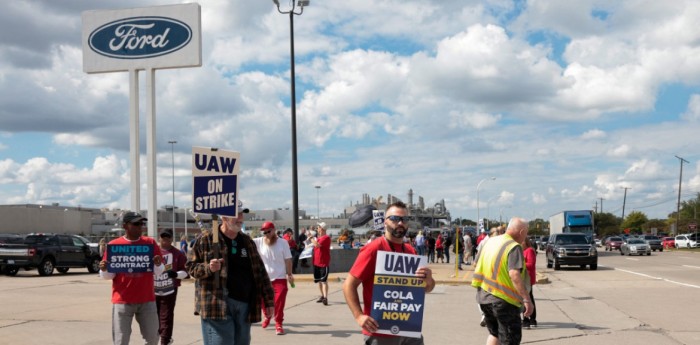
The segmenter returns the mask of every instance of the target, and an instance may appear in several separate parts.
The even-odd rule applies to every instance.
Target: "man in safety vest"
[[[475,268],[471,285],[477,289],[476,299],[484,314],[489,335],[487,339],[487,345],[507,345],[520,344],[522,336],[521,323],[521,307],[525,307],[524,315],[528,317],[534,309],[525,285],[526,274],[523,250],[520,244],[528,235],[528,224],[523,218],[513,218],[509,223],[504,235],[491,238],[483,247]]]

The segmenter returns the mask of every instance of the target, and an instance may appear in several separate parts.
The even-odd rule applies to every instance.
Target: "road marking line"
[[[651,276],[646,274],[631,271],[622,269],[616,268],[613,267],[613,269],[624,272],[641,276],[657,280],[662,280],[667,282],[684,286],[689,287],[700,289],[700,286],[675,281],[664,278]]]
[[[684,267],[693,268],[700,269],[700,266],[683,265],[682,265]]]

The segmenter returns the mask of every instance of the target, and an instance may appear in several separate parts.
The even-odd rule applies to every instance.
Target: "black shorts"
[[[325,282],[327,282],[328,277],[329,273],[329,267],[323,267],[315,266],[314,264],[314,283]]]
[[[484,314],[486,325],[490,335],[497,337],[501,345],[520,344],[522,336],[521,309],[500,299],[496,303],[480,304],[482,310]]]

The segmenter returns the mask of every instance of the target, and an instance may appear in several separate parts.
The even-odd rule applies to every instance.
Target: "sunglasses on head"
[[[404,223],[408,223],[409,217],[407,216],[401,216],[392,215],[387,217],[387,219],[388,219],[395,223],[403,222]]]

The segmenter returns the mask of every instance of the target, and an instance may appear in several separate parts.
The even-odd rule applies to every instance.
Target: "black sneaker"
[[[533,319],[531,319],[530,324],[531,324],[531,328],[536,328],[537,326],[537,321]]]
[[[328,305],[328,301],[327,298],[323,298],[322,303],[326,306]]]
[[[531,325],[529,320],[523,320],[522,324],[522,328],[525,329],[530,329]]]
[[[325,297],[321,296],[317,299],[316,303],[320,303],[323,302],[324,298]]]

